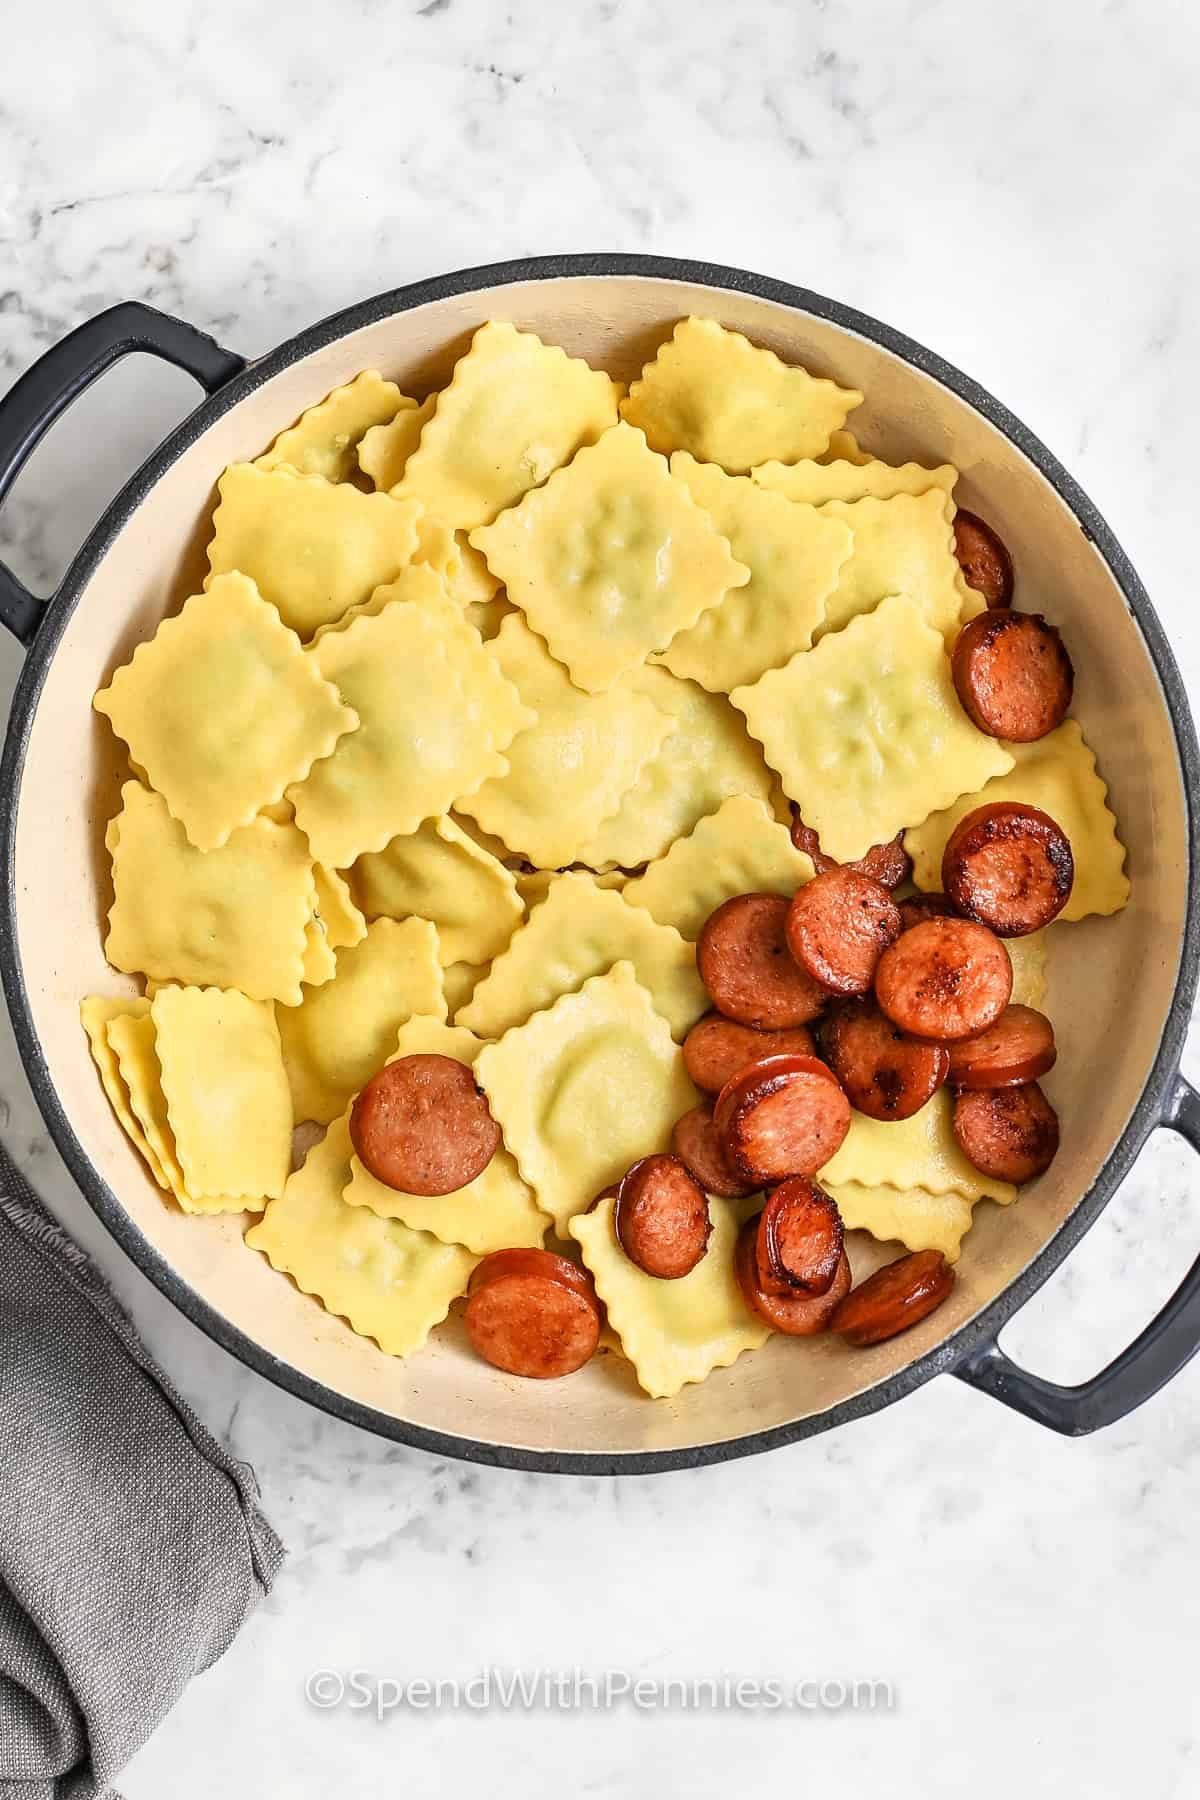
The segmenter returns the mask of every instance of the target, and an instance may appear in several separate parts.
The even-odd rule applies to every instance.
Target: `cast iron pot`
[[[39,602],[0,564],[0,617],[28,649],[13,705],[0,778],[0,842],[5,877],[0,935],[5,990],[25,1065],[52,1137],[93,1208],[132,1258],[195,1323],[258,1371],[338,1416],[434,1452],[523,1468],[586,1473],[644,1472],[717,1461],[806,1437],[894,1402],[937,1373],[950,1372],[1063,1433],[1085,1434],[1126,1414],[1183,1367],[1200,1337],[1200,1261],[1138,1341],[1093,1381],[1068,1389],[1017,1368],[997,1346],[997,1332],[1093,1224],[1154,1128],[1168,1125],[1200,1149],[1200,1098],[1177,1071],[1197,977],[1197,744],[1180,677],[1144,589],[1109,528],[1073,480],[1024,426],[974,383],[919,345],[860,313],[807,291],[733,269],[654,258],[589,256],[540,259],[467,271],[384,294],[323,322],[252,365],[185,324],[134,303],[89,321],[42,358],[0,403],[0,501],[45,429],[92,379],[130,351],[152,352],[195,375],[208,397],[132,479],[88,538],[56,595]],[[1052,930],[1049,1003],[1061,1051],[1048,1087],[1064,1121],[1063,1145],[1054,1167],[1011,1208],[980,1205],[950,1302],[913,1331],[868,1351],[781,1339],[665,1403],[641,1397],[627,1366],[603,1357],[563,1383],[520,1383],[473,1359],[455,1323],[406,1363],[388,1359],[243,1248],[238,1219],[187,1219],[166,1206],[107,1108],[78,1021],[80,996],[131,986],[104,965],[101,943],[110,894],[102,840],[123,772],[108,726],[89,710],[92,693],[199,581],[216,477],[228,462],[255,455],[303,409],[363,368],[377,367],[417,395],[443,383],[475,326],[492,316],[506,317],[627,380],[685,313],[705,314],[868,396],[853,425],[889,461],[953,462],[962,472],[959,502],[994,522],[1014,552],[1023,607],[1048,612],[1063,629],[1078,668],[1077,715],[1100,758],[1130,854],[1133,900],[1122,916]],[[882,1254],[863,1242],[852,1251],[860,1271]]]

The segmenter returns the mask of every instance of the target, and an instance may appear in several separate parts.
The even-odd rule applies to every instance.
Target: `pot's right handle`
[[[1148,1400],[1185,1366],[1200,1346],[1200,1261],[1198,1257],[1171,1298],[1131,1345],[1095,1377],[1074,1387],[1047,1381],[1018,1367],[991,1338],[953,1369],[953,1374],[1042,1424],[1067,1435],[1083,1436],[1117,1421]],[[1178,1075],[1160,1123],[1178,1132],[1195,1150],[1200,1151],[1200,1095],[1182,1075]]]
[[[245,360],[187,323],[137,302],[125,302],[109,309],[81,325],[44,354],[18,380],[0,402],[0,505],[37,444],[66,408],[107,368],[130,353],[143,352],[155,355],[189,372],[210,395],[245,367]],[[46,606],[0,561],[0,620],[26,647],[31,643]]]

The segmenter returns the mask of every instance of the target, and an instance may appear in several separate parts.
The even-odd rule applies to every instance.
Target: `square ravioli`
[[[437,404],[437,395],[433,394],[419,404],[414,400],[403,403],[390,420],[376,424],[364,434],[357,448],[357,458],[360,469],[372,482],[376,490],[388,492],[401,481],[408,459],[418,445],[422,431],[432,416]]]
[[[613,863],[631,869],[666,854],[673,841],[691,832],[699,820],[716,811],[727,798],[741,794],[768,801],[774,786],[759,745],[747,734],[745,721],[724,695],[710,693],[693,682],[680,680],[664,668],[645,666],[629,678],[631,686],[674,720],[674,728],[642,768],[636,783],[625,795],[619,807],[578,850],[578,860],[596,869]]]
[[[574,862],[583,844],[618,808],[624,795],[634,787],[644,766],[675,728],[675,719],[626,677],[598,696],[580,691],[517,612],[506,618],[488,650],[534,719],[507,748],[508,770],[461,800],[461,808],[511,850],[546,868]]]
[[[386,1354],[401,1358],[421,1348],[433,1327],[445,1318],[453,1301],[464,1292],[477,1258],[458,1245],[446,1245],[427,1233],[413,1230],[396,1220],[382,1219],[366,1208],[347,1206],[341,1196],[349,1178],[351,1147],[347,1117],[338,1118],[288,1181],[282,1196],[269,1205],[263,1218],[245,1236],[247,1246],[262,1253],[275,1269],[290,1276],[302,1292],[318,1299],[327,1312],[344,1318],[356,1334],[373,1339]]]
[[[618,962],[608,974],[595,977],[482,1050],[476,1064],[477,1077],[523,1176],[562,1235],[568,1221],[640,1157],[668,1148],[673,1124],[699,1100],[666,1021],[657,1013],[628,962]]]
[[[662,458],[650,451],[642,434],[622,422],[491,525],[472,531],[470,539],[555,657],[567,667],[575,684],[589,692],[602,692],[723,598],[727,591],[749,582],[751,572],[733,557],[728,543]]]
[[[824,852],[840,862],[852,861],[994,775],[1006,773],[1014,761],[1002,744],[978,731],[961,710],[941,634],[928,624],[915,600],[896,595],[751,686],[730,695],[809,826],[818,833]]]
[[[427,1231],[443,1242],[460,1244],[474,1253],[484,1254],[507,1247],[541,1247],[550,1221],[522,1179],[512,1154],[501,1145],[485,1169],[465,1186],[445,1195],[420,1196],[403,1193],[377,1180],[353,1154],[344,1199],[349,1206],[365,1206],[381,1218],[395,1218],[415,1230]],[[470,1030],[450,1026],[435,1017],[415,1016],[401,1026],[391,1060],[414,1055],[441,1055],[472,1066],[484,1045]]]
[[[140,1122],[133,1110],[129,1090],[121,1074],[117,1051],[108,1039],[108,1027],[114,1020],[126,1016],[141,1020],[149,1015],[150,999],[125,996],[113,997],[92,995],[81,1001],[80,1016],[105,1094],[119,1123],[146,1163],[158,1186],[169,1192],[170,1185],[159,1156],[146,1137]]]
[[[276,438],[267,452],[255,459],[255,466],[268,470],[284,467],[300,475],[317,476],[331,482],[350,482],[359,471],[359,445],[367,431],[384,428],[402,409],[415,409],[416,403],[402,394],[397,384],[384,379],[378,371],[368,370],[357,375],[352,381],[331,391],[322,401],[306,410],[297,422]]]
[[[707,689],[728,693],[734,687],[751,683],[768,669],[782,665],[796,650],[807,649],[825,614],[825,600],[837,585],[839,570],[852,553],[852,533],[843,522],[764,490],[745,477],[727,475],[717,466],[698,463],[686,453],[676,452],[669,467],[728,540],[734,557],[751,570],[748,585],[733,588],[692,626],[676,634],[660,658],[677,676],[694,679]]]
[[[967,588],[954,553],[953,503],[943,489],[935,486],[918,495],[902,493],[886,499],[868,497],[852,502],[831,501],[821,508],[822,516],[840,520],[853,532],[853,553],[840,569],[837,585],[827,598],[824,621],[814,634],[817,640],[846,626],[853,618],[872,611],[886,596],[905,595],[918,604],[927,622],[943,634],[949,652],[962,623],[985,605],[982,598]]]
[[[358,718],[307,657],[298,640],[245,575],[231,573],[213,579],[206,592],[189,597],[179,615],[164,620],[153,635],[93,698],[94,709],[105,715],[198,850],[215,850],[266,806],[279,800],[289,783],[304,779],[314,762],[329,755],[340,736],[357,728]]]
[[[821,1176],[821,1182],[837,1205],[846,1230],[863,1229],[880,1242],[900,1242],[908,1251],[940,1250],[950,1264],[958,1261],[963,1237],[971,1227],[976,1199],[953,1191],[937,1194],[921,1189],[900,1189],[882,1184],[867,1186],[857,1182],[844,1182],[833,1187]],[[1015,1189],[1010,1196],[997,1196],[1003,1203],[1016,1197]]]
[[[862,400],[862,394],[783,362],[778,356],[712,320],[692,317],[679,321],[671,337],[633,383],[621,407],[622,417],[643,431],[651,447],[663,453],[684,449],[701,461],[719,464],[731,473],[748,473],[754,465],[773,459],[791,463],[826,451],[831,435]]]
[[[505,949],[524,911],[512,872],[465,833],[452,819],[444,816],[425,821],[415,833],[394,838],[382,851],[361,855],[351,872],[355,890],[367,918],[416,916],[432,921],[437,927],[439,956],[444,966],[458,962],[485,963]]]
[[[837,460],[830,463],[808,460],[794,464],[771,461],[756,467],[752,472],[754,482],[765,489],[778,493],[792,501],[820,507],[832,502],[853,503],[868,497],[883,501],[901,494],[919,496],[937,488],[949,496],[958,480],[958,470],[949,463],[930,468],[911,462],[896,467],[868,457],[861,461]]]
[[[395,836],[413,833],[425,819],[446,813],[455,801],[509,768],[502,751],[533,718],[470,627],[447,613],[397,597],[376,614],[357,618],[342,630],[325,633],[309,652],[322,676],[333,682],[359,717],[359,728],[287,793],[317,861],[347,868],[362,853],[382,850]]]
[[[197,1200],[216,1196],[279,1197],[291,1169],[292,1107],[272,1005],[251,1000],[238,991],[170,986],[157,991],[150,1007],[163,1094],[187,1194]]]
[[[307,926],[314,908],[315,886],[309,846],[299,829],[260,818],[234,832],[222,848],[202,853],[191,844],[162,797],[131,780],[122,789],[122,812],[109,824],[114,896],[105,948],[107,960],[122,972],[205,987],[239,988],[251,998],[298,1004]]]
[[[772,892],[790,896],[816,873],[810,857],[793,846],[790,832],[761,800],[740,794],[725,801],[717,812],[700,821],[688,836],[676,840],[665,855],[624,886],[621,894],[626,903],[647,910],[660,924],[672,926],[691,942],[697,940],[708,917],[727,899],[747,892]]]
[[[616,423],[620,389],[606,374],[506,322],[492,321],[476,330],[469,351],[456,363],[450,385],[437,396],[436,408],[407,459],[397,491],[457,528],[468,529],[489,522]]]
[[[338,620],[350,607],[366,601],[377,586],[390,581],[412,560],[418,541],[419,505],[383,494],[367,494],[348,484],[334,484],[282,468],[267,470],[245,463],[230,465],[218,483],[219,502],[213,517],[213,537],[208,548],[210,579],[237,570],[254,580],[262,597],[276,607],[284,623],[306,640],[323,624]]]
[[[496,1038],[564,995],[578,990],[589,977],[606,973],[618,961],[628,962],[675,1036],[681,1039],[710,1004],[697,971],[695,951],[672,927],[659,924],[645,912],[629,906],[620,893],[600,889],[588,874],[563,873],[550,881],[545,898],[535,906],[460,1013],[460,1022],[485,1038]]]
[[[1126,851],[1117,834],[1117,822],[1107,803],[1108,791],[1077,721],[1070,719],[1036,742],[1004,745],[1013,760],[1011,768],[937,812],[906,832],[905,845],[914,863],[914,881],[924,890],[941,890],[941,859],[947,840],[959,821],[978,806],[1001,801],[1020,801],[1046,812],[1064,830],[1072,847],[1075,876],[1071,897],[1059,917],[1063,921],[1079,920],[1091,914],[1110,915],[1122,909],[1129,899],[1130,883],[1124,869]]]
[[[381,918],[370,925],[361,943],[337,952],[335,977],[318,988],[305,990],[301,1005],[279,1007],[276,1014],[296,1121],[329,1122],[388,1059],[400,1025],[415,1013],[446,1017],[435,926],[416,918],[400,922]]]
[[[741,1296],[734,1270],[734,1247],[740,1222],[761,1205],[757,1196],[748,1202],[709,1199],[712,1230],[705,1256],[686,1277],[669,1281],[652,1278],[636,1267],[619,1246],[613,1225],[614,1200],[610,1197],[570,1221],[569,1231],[578,1243],[607,1311],[608,1321],[645,1392],[656,1398],[671,1397],[687,1384],[704,1380],[714,1369],[729,1366],[745,1351],[763,1347],[771,1335],[770,1329],[750,1312]]]
[[[984,1175],[969,1162],[957,1144],[952,1128],[953,1098],[943,1087],[917,1113],[902,1121],[878,1121],[854,1110],[849,1132],[836,1153],[821,1169],[820,1182],[835,1189],[850,1181],[870,1188],[881,1184],[901,1191],[915,1189],[934,1194],[957,1193],[972,1201],[987,1196],[1006,1204],[1017,1197],[1013,1185]]]

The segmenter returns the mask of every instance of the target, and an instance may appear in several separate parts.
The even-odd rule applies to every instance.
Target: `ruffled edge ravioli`
[[[984,1175],[969,1162],[958,1145],[952,1130],[953,1099],[943,1087],[917,1113],[902,1121],[878,1121],[854,1110],[850,1129],[840,1148],[821,1170],[818,1179],[835,1187],[851,1181],[866,1187],[883,1185],[900,1191],[918,1189],[932,1194],[957,1193],[972,1200],[987,1196],[1006,1204],[1017,1197],[1013,1185]]]
[[[279,434],[268,450],[255,459],[255,466],[263,469],[288,468],[301,475],[318,476],[331,482],[351,481],[359,466],[361,441],[372,429],[382,429],[404,409],[415,409],[417,403],[404,395],[395,383],[384,379],[377,370],[360,372],[351,382],[336,388],[302,414],[296,424]]]
[[[972,1224],[976,1199],[951,1190],[939,1195],[920,1188],[899,1189],[881,1183],[869,1186],[856,1182],[828,1183],[822,1175],[821,1182],[837,1205],[846,1230],[862,1229],[881,1242],[899,1242],[907,1251],[940,1250],[950,1264],[959,1261],[962,1241]],[[1017,1197],[1013,1194],[989,1196],[1004,1204]]]
[[[352,871],[353,884],[367,918],[415,916],[431,920],[437,926],[439,955],[444,967],[463,962],[478,966],[489,962],[506,948],[525,911],[512,872],[462,830],[451,817],[443,816],[425,821],[414,834],[394,838],[382,851],[361,855]]]
[[[303,1293],[319,1300],[327,1312],[343,1318],[358,1335],[373,1339],[384,1353],[401,1359],[422,1347],[433,1327],[445,1318],[453,1301],[463,1293],[478,1259],[460,1246],[444,1244],[426,1232],[414,1231],[397,1220],[379,1218],[367,1208],[346,1206],[341,1196],[349,1178],[351,1154],[348,1114],[331,1123],[323,1139],[310,1150],[302,1167],[290,1177],[280,1198],[270,1203],[262,1220],[246,1233],[245,1243],[265,1256],[275,1269],[290,1276]]]
[[[810,857],[793,846],[789,828],[778,821],[763,800],[740,794],[725,801],[717,812],[699,821],[690,834],[675,841],[667,852],[621,888],[625,903],[647,910],[660,924],[673,926],[686,940],[696,941],[708,917],[727,899],[751,891],[790,895],[814,877],[815,869]]]

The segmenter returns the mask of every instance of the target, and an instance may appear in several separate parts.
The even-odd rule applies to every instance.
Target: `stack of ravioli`
[[[643,1390],[667,1396],[766,1341],[732,1277],[732,1240],[751,1203],[713,1198],[709,1254],[683,1281],[655,1282],[623,1257],[597,1194],[638,1157],[667,1147],[674,1119],[697,1102],[678,1045],[707,1006],[693,947],[706,916],[728,896],[755,889],[790,893],[814,873],[787,830],[793,800],[830,855],[848,861],[904,829],[919,887],[938,888],[941,848],[959,816],[985,801],[1013,796],[1050,811],[1072,839],[1078,879],[1065,921],[1119,909],[1129,890],[1106,790],[1075,721],[1029,747],[978,734],[957,703],[945,650],[983,601],[964,584],[952,547],[956,470],[879,462],[844,427],[863,396],[791,365],[709,319],[682,320],[630,389],[507,322],[479,328],[446,388],[419,403],[369,371],[314,406],[257,459],[221,476],[205,586],[136,651],[94,700],[126,748],[131,772],[107,835],[114,894],[105,953],[145,994],[87,998],[82,1016],[113,1109],[168,1201],[191,1213],[249,1215],[246,1242],[389,1355],[419,1349],[489,1250],[551,1241],[584,1258]],[[387,1060],[423,1051],[471,1063],[503,1131],[503,1148],[470,1187],[434,1200],[380,1185],[353,1156],[347,1120],[355,1093]],[[969,1166],[955,1145],[944,1090],[910,1121],[885,1125],[860,1116],[822,1177],[850,1226],[955,1258],[977,1200],[1016,1197]],[[1044,995],[1045,934],[1012,942],[1016,999],[1037,1007]],[[293,1171],[297,1125],[324,1133]]]

